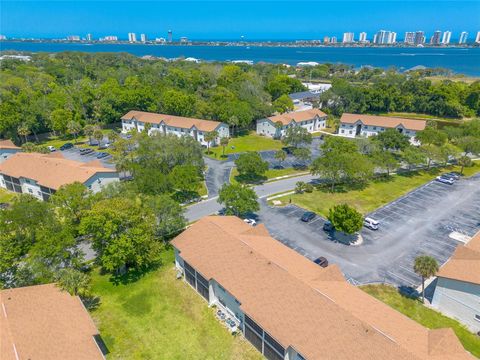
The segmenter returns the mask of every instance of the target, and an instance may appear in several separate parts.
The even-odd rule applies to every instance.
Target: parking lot
[[[348,279],[357,284],[361,283],[384,282],[399,286],[417,287],[422,280],[413,272],[413,263],[416,256],[423,254],[434,256],[441,265],[446,262],[460,242],[450,236],[453,231],[470,236],[480,229],[480,174],[473,178],[459,180],[453,185],[443,184],[433,181],[373,212],[368,215],[380,221],[380,230],[374,231],[364,228],[361,233],[364,241],[360,246],[349,246],[337,242],[322,229],[325,220],[318,216],[309,223],[304,223],[299,220],[305,210],[293,205],[280,208],[270,208],[264,200],[259,216],[260,222],[264,222],[272,236],[312,260],[320,256],[326,257],[330,263],[338,264]]]
[[[61,151],[57,150],[67,159],[83,162],[87,162],[95,160],[100,160],[102,164],[106,167],[114,168],[114,164],[111,161],[112,156],[110,155],[100,159],[96,159],[99,152],[103,152],[103,150],[95,151],[89,154],[81,155],[80,152],[80,148],[74,147],[69,149]]]

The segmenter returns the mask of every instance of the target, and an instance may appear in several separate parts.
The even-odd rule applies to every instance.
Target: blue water
[[[315,61],[321,63],[344,63],[359,67],[367,65],[384,68],[395,67],[401,70],[405,70],[418,65],[429,67],[440,67],[449,69],[456,73],[461,73],[474,76],[480,76],[480,48],[352,48],[330,47],[295,47],[223,46],[189,46],[167,45],[123,44],[90,44],[13,42],[0,42],[0,50],[13,50],[35,52],[81,51],[88,52],[126,52],[139,56],[150,55],[169,58],[186,57],[192,57],[208,61],[249,60],[256,62],[284,63],[293,65],[303,61]]]

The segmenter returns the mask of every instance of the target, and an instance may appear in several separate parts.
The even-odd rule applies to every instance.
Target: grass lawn
[[[100,331],[102,337],[109,351],[108,359],[231,359],[260,360],[262,356],[241,336],[232,336],[215,318],[213,309],[208,308],[206,301],[185,282],[176,279],[173,261],[173,250],[164,252],[164,263],[162,267],[146,274],[133,282],[115,285],[108,275],[101,275],[97,272],[93,273],[92,286],[93,294],[100,297],[100,306],[91,313]]]
[[[11,192],[8,191],[2,188],[0,188],[0,203],[8,203],[12,202],[15,196],[15,193]]]
[[[277,177],[293,175],[305,173],[309,173],[308,168],[304,169],[287,168],[279,169],[268,169],[264,176],[254,181],[243,180],[240,176],[236,167],[234,167],[231,172],[230,177],[230,183],[257,183],[262,181],[266,181]]]
[[[437,169],[393,175],[388,179],[373,180],[364,187],[357,188],[346,185],[337,185],[334,193],[332,193],[329,186],[318,186],[312,193],[294,194],[276,199],[287,203],[291,197],[293,203],[307,209],[326,217],[330,208],[338,204],[346,203],[354,207],[364,215],[388,203],[422,185],[433,179],[442,172],[455,171],[459,171],[459,167],[451,166],[441,170]],[[470,176],[480,171],[480,163],[476,161],[474,166],[469,168],[465,168],[464,172],[465,176]]]
[[[225,155],[236,153],[251,151],[277,150],[282,149],[283,145],[280,140],[275,140],[271,138],[264,136],[259,136],[254,132],[249,133],[251,134],[235,137],[230,139],[228,146],[225,147]],[[209,156],[213,158],[220,159],[223,153],[223,146],[215,146],[217,147],[210,148],[210,152]],[[232,150],[232,146],[234,147]]]
[[[402,296],[395,288],[385,285],[367,285],[359,287],[364,291],[371,295],[424,326],[431,329],[444,328],[452,328],[465,348],[467,350],[477,357],[480,357],[480,338],[466,329],[462,324],[455,320],[445,316],[438,312],[426,307],[420,301]]]

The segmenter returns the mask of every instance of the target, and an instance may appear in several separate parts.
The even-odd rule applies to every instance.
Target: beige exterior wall
[[[316,117],[305,121],[299,122],[292,122],[288,125],[283,126],[278,135],[277,130],[274,123],[268,119],[261,119],[257,120],[256,127],[256,134],[272,137],[278,136],[282,138],[285,134],[287,129],[294,126],[300,126],[306,129],[310,133],[312,133],[320,130],[326,128],[327,117]]]

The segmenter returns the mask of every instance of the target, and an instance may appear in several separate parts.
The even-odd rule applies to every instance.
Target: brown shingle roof
[[[19,149],[21,148],[17,146],[10,140],[0,140],[0,149]]]
[[[209,132],[216,130],[221,123],[216,121],[206,120],[170,115],[131,110],[120,119],[125,120],[131,120],[134,118],[139,121],[148,123],[157,124],[161,123],[162,121],[169,126],[187,129],[191,129],[194,125],[198,130]]]
[[[55,154],[23,153],[16,153],[0,164],[0,173],[18,178],[21,177],[28,178],[37,181],[40,185],[57,190],[60,186],[78,181],[83,183],[93,176],[98,173],[106,173],[117,172],[113,169],[104,167],[98,162],[85,163],[64,159],[59,153]]]
[[[71,296],[67,293],[61,291],[53,284],[49,284],[12,289],[0,290],[0,359],[5,360],[27,359],[38,360],[87,360],[104,359],[93,337],[98,331],[88,313],[78,297]]]
[[[254,231],[237,217],[206,217],[193,225],[173,240],[172,244],[179,250],[182,257],[208,279],[213,278],[229,291],[241,304],[242,310],[257,322],[273,337],[285,347],[291,346],[308,359],[471,359],[464,349],[458,349],[458,339],[450,334],[445,335],[447,344],[442,355],[430,355],[430,331],[346,282],[338,267],[333,265],[324,269],[269,236],[264,227]]]
[[[273,123],[280,122],[284,125],[289,125],[292,121],[299,122],[310,120],[316,117],[316,116],[323,117],[327,116],[325,113],[318,109],[311,109],[302,111],[295,112],[291,112],[273,116],[267,118]]]
[[[426,120],[409,119],[383,116],[365,115],[345,113],[341,117],[340,122],[342,123],[353,124],[359,120],[365,125],[372,126],[378,126],[388,128],[394,128],[400,125],[409,130],[413,130],[417,131],[424,130],[426,126]]]
[[[438,272],[437,276],[452,279],[468,282],[476,284],[480,284],[480,232],[478,232],[467,244],[458,246],[449,261],[444,264]]]

